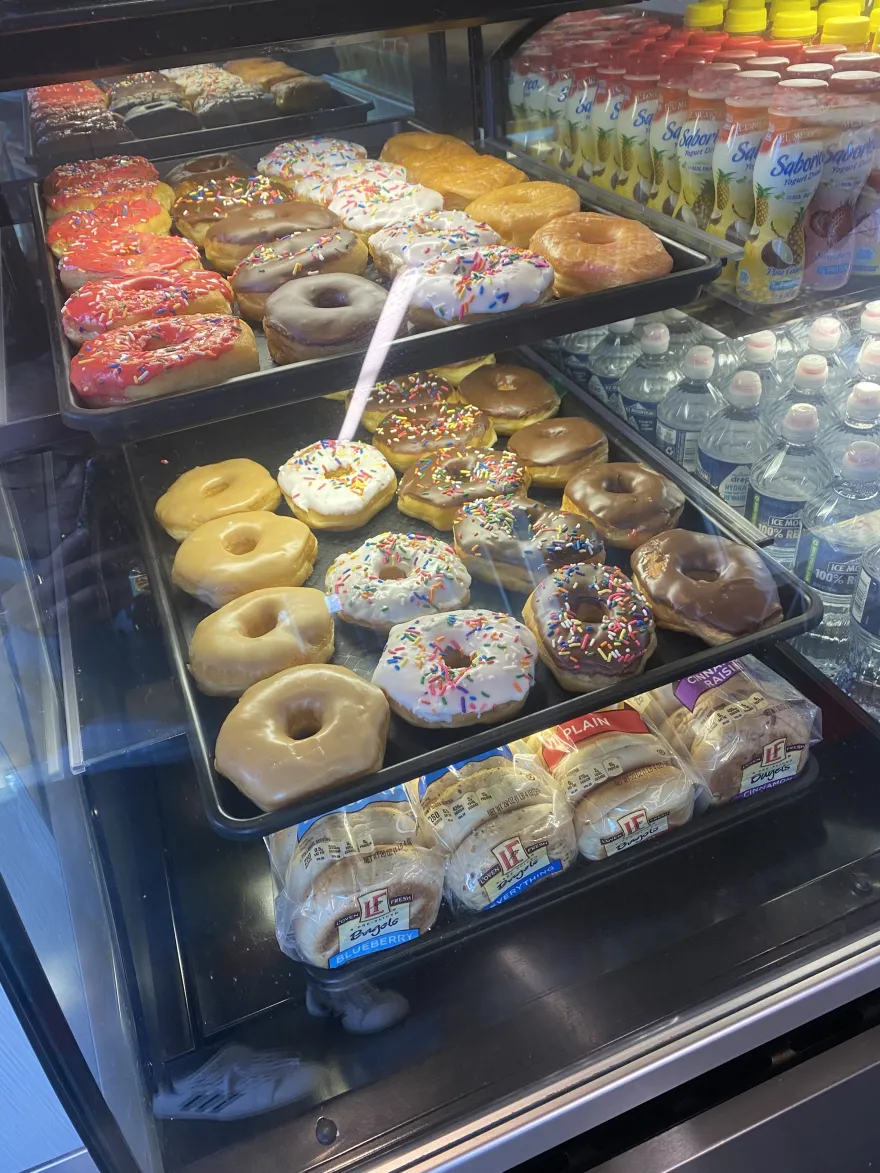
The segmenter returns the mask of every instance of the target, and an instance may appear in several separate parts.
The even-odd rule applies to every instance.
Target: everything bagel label
[[[550,860],[547,840],[525,846],[519,836],[496,844],[491,850],[497,862],[479,877],[479,883],[489,899],[488,908],[493,908],[512,899],[540,880],[563,869],[561,860]]]

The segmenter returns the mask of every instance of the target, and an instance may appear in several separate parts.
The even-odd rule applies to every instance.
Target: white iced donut
[[[527,250],[500,245],[443,254],[426,266],[411,270],[412,288],[409,316],[414,325],[429,328],[470,318],[488,316],[538,304],[552,297],[553,269],[545,259]]]
[[[333,561],[326,574],[325,589],[328,595],[336,595],[339,617],[354,624],[386,632],[393,626],[423,616],[465,607],[469,601],[470,575],[450,545],[429,536],[387,532],[367,540],[356,550],[342,554]]]
[[[421,618],[393,627],[372,679],[385,692],[392,710],[412,725],[434,727],[492,723],[508,719],[522,709],[534,680],[537,646],[534,636],[525,626],[507,614],[483,610],[460,610]]]
[[[296,198],[319,204],[328,204],[335,194],[344,188],[356,186],[365,180],[373,179],[378,181],[391,179],[403,182],[407,175],[403,166],[368,159],[328,165],[321,164],[300,175],[290,178],[287,183]]]
[[[374,232],[398,220],[403,220],[432,211],[440,211],[443,206],[443,198],[439,193],[421,185],[393,179],[380,180],[364,179],[361,183],[351,187],[347,186],[336,193],[327,205],[331,211],[340,217],[346,227],[364,237],[368,237]]]
[[[355,161],[366,157],[366,150],[358,144],[332,138],[319,136],[314,138],[294,140],[278,144],[275,148],[260,159],[257,165],[257,172],[262,175],[283,179],[302,174],[322,164],[338,164]]]
[[[298,451],[279,469],[278,484],[293,514],[314,529],[351,530],[361,526],[393,499],[396,489],[396,476],[386,459],[371,445],[350,441],[323,440]]]
[[[371,236],[369,246],[374,262],[383,275],[392,276],[406,266],[421,267],[450,252],[498,244],[501,238],[488,224],[476,221],[462,211],[455,209],[428,213],[389,225]]]

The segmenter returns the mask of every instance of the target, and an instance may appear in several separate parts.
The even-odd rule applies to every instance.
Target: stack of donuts
[[[215,767],[263,809],[273,809],[379,768],[390,714],[414,726],[439,729],[504,721],[526,706],[541,663],[565,691],[586,693],[641,673],[655,649],[657,627],[681,630],[718,645],[780,621],[782,613],[774,580],[757,551],[724,538],[677,528],[686,499],[673,482],[639,464],[609,463],[607,437],[582,416],[559,416],[560,396],[537,372],[484,357],[452,368],[418,373],[375,385],[359,408],[363,440],[321,439],[296,450],[274,475],[246,456],[192,469],[176,479],[155,505],[156,519],[178,545],[173,562],[172,583],[214,609],[196,626],[189,651],[189,669],[202,692],[238,700],[216,742]],[[373,632],[378,660],[370,681],[332,664],[337,623]],[[321,533],[353,534],[367,525],[371,536],[338,553],[311,587]]]

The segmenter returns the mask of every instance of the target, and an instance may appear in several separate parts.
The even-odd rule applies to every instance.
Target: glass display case
[[[565,5],[291,13],[274,0],[217,7],[188,0],[53,3],[0,12],[3,358],[0,469],[2,671],[0,859],[0,982],[62,1106],[101,1173],[273,1167],[506,1169],[524,1163],[655,1168],[646,1144],[830,1053],[868,1074],[880,958],[880,804],[875,783],[880,446],[880,318],[867,257],[873,237],[875,26],[839,47],[818,30],[784,40],[785,18],[751,48],[718,4],[567,11]],[[779,164],[781,134],[794,135],[816,183],[789,205],[758,172]],[[680,171],[652,136],[680,118],[694,150]],[[841,152],[861,170],[834,176]]]

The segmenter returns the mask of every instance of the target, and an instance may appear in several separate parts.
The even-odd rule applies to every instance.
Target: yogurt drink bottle
[[[529,51],[523,91],[523,100],[525,111],[526,150],[531,154],[542,157],[548,149],[550,138],[549,117],[547,111],[549,86],[553,67],[551,47],[540,45]]]
[[[659,63],[650,59],[646,54],[637,62],[630,66],[624,76],[626,91],[617,125],[618,169],[611,185],[621,194],[641,204],[647,204],[653,187],[653,169],[649,136],[652,122],[659,108]]]
[[[572,68],[572,80],[566,102],[565,117],[567,124],[566,138],[571,150],[571,159],[566,163],[564,155],[559,158],[561,168],[578,177],[589,180],[592,176],[595,160],[595,151],[591,129],[591,114],[599,83],[597,62],[593,59],[577,61]]]
[[[508,85],[508,102],[509,116],[507,124],[507,136],[515,136],[522,135],[526,129],[526,114],[524,94],[525,83],[528,70],[528,63],[526,50],[524,46],[509,62]]]
[[[740,71],[734,63],[721,63],[701,66],[695,69],[688,91],[688,106],[677,144],[677,152],[681,178],[681,189],[674,214],[677,219],[700,229],[707,227],[715,202],[713,171],[713,157],[716,143],[725,119],[725,99],[732,83],[732,77]]]
[[[688,86],[695,67],[691,62],[677,60],[674,56],[661,64],[659,79],[659,105],[657,113],[652,121],[649,136],[653,176],[653,185],[649,206],[668,215],[673,215],[679,198],[681,185],[677,149],[678,140],[688,103]]]
[[[572,59],[570,51],[564,47],[556,47],[553,54],[554,66],[547,93],[547,104],[546,108],[549,128],[549,140],[545,161],[551,165],[566,169],[572,156],[568,122],[566,116],[568,97],[573,81]]]
[[[601,66],[598,70],[598,86],[590,117],[590,131],[595,157],[591,179],[593,183],[610,190],[612,177],[614,173],[614,138],[626,90],[624,79],[625,68],[616,66]]]

